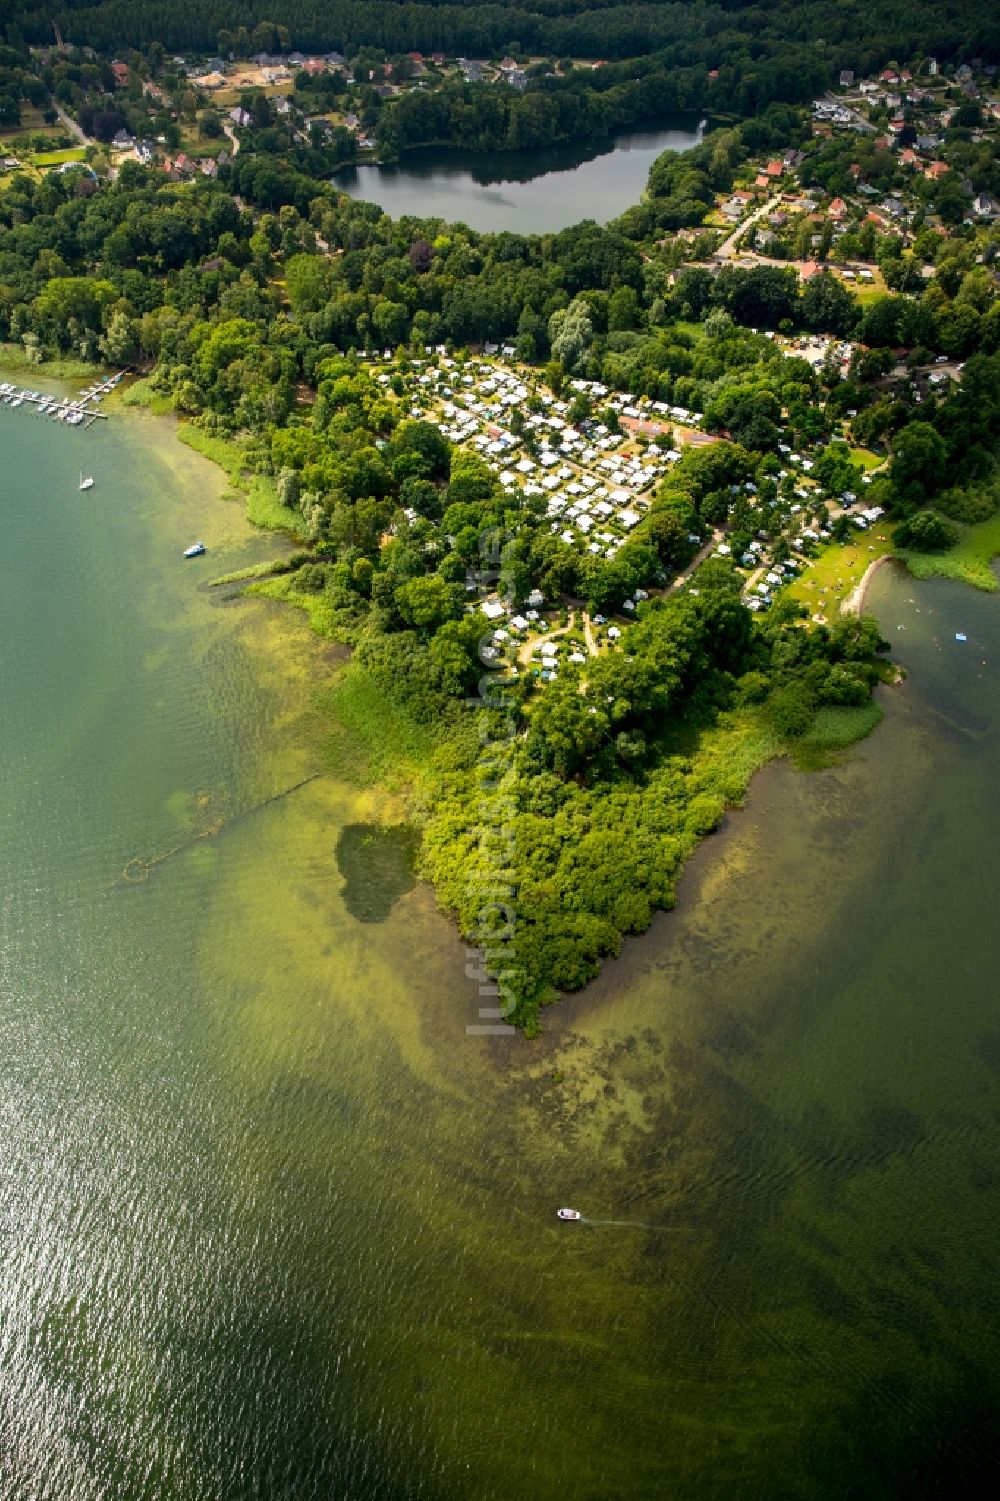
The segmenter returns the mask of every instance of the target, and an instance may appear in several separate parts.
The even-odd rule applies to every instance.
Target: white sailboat
[[[81,491],[88,490],[93,487],[94,483],[93,477],[84,477],[82,470],[80,472],[80,477],[79,488]]]

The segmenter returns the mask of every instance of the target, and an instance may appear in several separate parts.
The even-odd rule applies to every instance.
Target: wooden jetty
[[[82,426],[86,431],[98,420],[107,420],[107,414],[99,408],[98,402],[117,387],[126,372],[121,371],[96,383],[80,393],[76,398],[54,397],[48,394],[16,387],[9,383],[0,383],[0,405],[15,409],[25,405],[34,406],[36,414],[64,422],[73,427]]]

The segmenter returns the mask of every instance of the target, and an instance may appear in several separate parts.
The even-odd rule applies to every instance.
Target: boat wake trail
[[[678,1232],[690,1228],[686,1226],[657,1224],[632,1220],[600,1219],[581,1216],[579,1223],[594,1226],[602,1226],[638,1229],[660,1232]]]

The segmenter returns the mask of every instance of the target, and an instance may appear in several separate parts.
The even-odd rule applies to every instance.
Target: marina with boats
[[[107,414],[98,408],[101,400],[116,389],[127,372],[122,370],[81,390],[75,398],[54,396],[50,394],[19,388],[8,382],[0,383],[0,405],[16,410],[24,406],[34,407],[36,415],[63,422],[72,427],[82,426],[85,430],[101,419],[106,419]]]

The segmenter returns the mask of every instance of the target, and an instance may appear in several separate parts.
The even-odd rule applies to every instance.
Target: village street
[[[717,260],[728,260],[736,253],[736,249],[742,237],[750,227],[766,215],[776,211],[782,200],[782,194],[778,193],[745,219],[738,226],[718,248],[714,253],[713,258]]]

